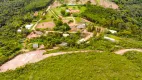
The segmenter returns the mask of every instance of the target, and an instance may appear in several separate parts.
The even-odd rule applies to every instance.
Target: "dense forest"
[[[82,16],[91,21],[104,27],[111,28],[109,29],[114,29],[119,31],[119,35],[121,36],[130,37],[134,37],[140,40],[142,39],[142,11],[142,7],[141,7],[142,5],[141,0],[111,0],[117,3],[120,7],[118,10],[109,9],[109,8],[106,9],[102,7],[98,6],[87,5],[87,9],[83,14],[82,12]]]
[[[0,3],[0,63],[1,65],[4,61],[13,56],[17,54],[15,53],[20,53],[16,51],[19,51],[22,45],[21,44],[21,43],[24,38],[28,33],[30,31],[25,31],[24,29],[22,33],[17,33],[18,28],[22,27],[24,24],[28,24],[31,23],[34,18],[33,15],[34,12],[44,8],[54,1],[55,0],[1,0]]]

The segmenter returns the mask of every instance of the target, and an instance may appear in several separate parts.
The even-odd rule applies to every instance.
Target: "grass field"
[[[40,80],[141,80],[142,78],[142,73],[140,67],[130,60],[125,56],[116,55],[112,53],[80,53],[76,54],[72,54],[64,55],[53,57],[51,57],[40,62],[34,64],[30,64],[28,65],[24,68],[17,69],[16,71],[10,71],[5,73],[1,73],[0,76],[0,80]]]

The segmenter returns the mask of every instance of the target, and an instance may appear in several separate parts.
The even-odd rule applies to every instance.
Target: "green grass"
[[[140,67],[138,68],[140,68],[142,72],[142,52],[138,52],[132,51],[133,52],[128,52],[125,54],[124,55],[126,58],[136,65]]]
[[[134,64],[125,57],[123,56],[117,55],[110,53],[77,53],[75,54],[70,54],[53,57],[48,58],[40,62],[33,64],[28,65],[23,68],[18,69],[15,71],[11,71],[4,73],[0,73],[0,80],[40,80],[141,80],[142,78],[142,73],[140,72],[140,68]]]
[[[142,48],[142,41],[134,40],[136,39],[126,38],[121,38],[119,45],[120,45],[125,48]]]
[[[114,35],[109,34],[108,36],[107,34],[107,36],[116,40],[119,41],[121,38]]]

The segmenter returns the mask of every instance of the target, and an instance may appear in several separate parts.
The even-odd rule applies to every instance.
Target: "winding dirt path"
[[[44,55],[43,53],[47,51],[44,50],[39,50],[30,52],[22,54],[21,54],[17,56],[13,59],[7,62],[0,67],[0,72],[5,72],[9,70],[15,70],[15,69],[25,65],[29,63],[33,63],[38,62],[44,59],[52,56],[56,56],[66,54],[77,53],[92,52],[93,52],[93,50],[89,50],[75,51],[63,52],[59,52],[47,54]],[[94,51],[97,52],[102,52],[100,51]]]
[[[15,70],[15,69],[25,65],[29,63],[33,63],[38,62],[44,59],[52,56],[56,56],[65,54],[78,53],[93,52],[103,52],[101,51],[87,50],[77,51],[73,51],[63,52],[59,52],[47,54],[44,55],[43,53],[47,51],[44,50],[35,50],[37,51],[32,51],[27,53],[21,54],[17,56],[11,60],[7,62],[1,66],[0,67],[0,72],[5,72],[9,70]],[[123,49],[113,52],[116,54],[122,55],[129,51],[135,51],[142,52],[142,49]]]
[[[35,28],[39,23],[42,19],[41,17],[34,25],[31,30],[35,30]],[[51,6],[48,6],[47,10],[46,8],[46,12],[47,12],[50,10]],[[42,13],[44,14],[41,16],[45,16],[46,13]]]
[[[135,51],[142,52],[142,49],[123,49],[113,52],[116,54],[122,55],[126,53],[127,52],[131,51]]]

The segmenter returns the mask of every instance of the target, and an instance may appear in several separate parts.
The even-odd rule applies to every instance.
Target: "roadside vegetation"
[[[3,0],[1,1],[0,2],[0,64],[1,64],[6,61],[6,60],[11,58],[21,52],[19,52],[22,47],[22,43],[25,38],[30,32],[30,31],[25,29],[24,26],[25,24],[29,24],[39,19],[39,17],[35,17],[33,16],[34,12],[45,8],[47,5],[51,4],[53,0]],[[17,33],[17,31],[20,27],[23,30],[22,33]]]
[[[4,73],[0,73],[0,80],[7,80],[11,79],[18,80],[24,79],[25,80],[47,80],[45,79],[54,80],[95,80],[93,79],[100,80],[108,79],[111,80],[120,80],[124,79],[128,80],[132,79],[141,80],[142,78],[142,73],[141,58],[142,54],[135,52],[128,52],[122,56],[112,53],[120,49],[135,48],[142,49],[142,12],[141,6],[142,2],[140,0],[134,1],[136,0],[111,0],[119,5],[119,9],[107,8],[99,5],[94,5],[89,1],[84,4],[76,5],[82,0],[75,0],[76,4],[64,3],[66,2],[71,2],[67,0],[6,0],[4,1],[0,1],[0,65],[7,61],[11,59],[18,54],[33,51],[39,50],[43,50],[47,51],[43,54],[49,54],[53,52],[69,51],[88,50],[100,51],[101,53],[98,52],[94,53],[82,53],[63,55],[55,57],[51,57],[37,63],[26,65],[24,69],[23,67],[17,69],[14,71],[9,71]],[[27,30],[26,26],[32,24],[31,28]],[[102,0],[96,0],[97,4]]]
[[[62,56],[51,57],[40,62],[34,64],[30,64],[26,66],[23,68],[18,69],[15,71],[10,71],[5,73],[1,73],[0,75],[0,79],[5,80],[13,79],[18,80],[24,79],[25,80],[31,79],[36,80],[47,80],[45,79],[54,80],[84,80],[89,79],[89,80],[93,79],[100,80],[104,79],[115,80],[113,79],[119,80],[124,79],[129,80],[134,79],[141,80],[142,78],[142,73],[140,70],[139,66],[138,66],[134,64],[126,58],[122,56],[113,54],[111,53],[75,53],[77,54],[60,55]]]

